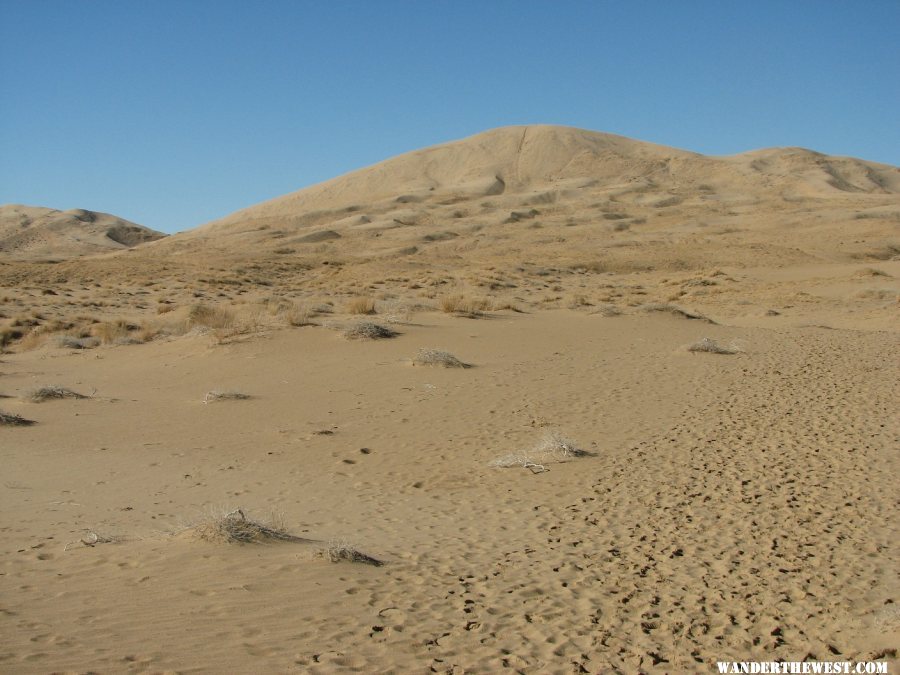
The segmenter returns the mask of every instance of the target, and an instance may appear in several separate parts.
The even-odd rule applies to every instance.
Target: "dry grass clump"
[[[741,352],[740,348],[733,344],[727,346],[721,345],[715,340],[711,338],[706,337],[701,340],[689,346],[687,351],[696,352],[702,352],[718,354],[733,355]]]
[[[132,332],[140,330],[140,326],[128,322],[120,319],[119,320],[103,322],[94,325],[91,329],[93,336],[99,339],[103,344],[131,344],[143,341],[134,336]]]
[[[470,368],[472,364],[464,363],[447,351],[422,348],[412,360],[413,365],[438,366],[448,368]]]
[[[647,303],[639,307],[640,310],[649,313],[668,313],[678,317],[706,322],[712,324],[716,323],[702,314],[681,308],[677,306],[665,303]]]
[[[78,349],[90,349],[99,346],[101,342],[97,337],[80,337],[69,335],[60,335],[55,337],[56,345],[63,348]]]
[[[608,303],[604,303],[597,306],[595,310],[591,311],[591,314],[598,314],[606,318],[616,317],[622,314],[621,310],[613,304]]]
[[[490,303],[487,299],[479,298],[470,298],[463,295],[456,294],[454,295],[444,296],[440,301],[440,309],[445,313],[453,314],[470,318],[476,318],[482,316],[486,310],[490,309]]]
[[[399,333],[385,326],[376,323],[363,321],[347,326],[342,333],[345,338],[350,339],[385,339],[397,336]]]
[[[359,563],[371,565],[378,567],[383,566],[384,562],[360,551],[354,546],[344,541],[331,541],[326,548],[322,549],[318,552],[319,557],[325,558],[333,563],[345,561],[353,563]]]
[[[282,315],[285,321],[289,326],[298,327],[313,325],[315,323],[311,320],[317,313],[316,309],[311,307],[304,303],[291,303],[290,307],[284,311]]]
[[[242,392],[231,390],[212,390],[207,392],[203,399],[203,403],[207,403],[224,400],[246,400],[251,398],[251,396]]]
[[[190,307],[187,317],[188,329],[199,326],[214,329],[230,329],[235,327],[236,322],[235,315],[229,310],[223,307],[215,306],[210,306],[202,303],[198,303]]]
[[[567,461],[571,459],[587,456],[589,453],[577,447],[576,443],[555,430],[548,430],[540,442],[528,451],[504,455],[490,462],[490,466],[499,468],[520,467],[529,469],[534,473],[540,473],[547,470],[546,464],[550,463]]]
[[[376,313],[375,306],[375,300],[367,297],[356,297],[349,300],[346,306],[346,313],[360,315],[370,315]]]
[[[34,420],[27,419],[19,415],[0,411],[0,426],[28,426],[36,424]]]
[[[68,399],[66,398],[77,399],[85,399],[90,397],[74,391],[68,388],[52,385],[50,386],[44,386],[30,391],[26,394],[26,398],[31,401],[37,403],[49,400]]]
[[[199,523],[187,528],[187,532],[194,537],[201,540],[214,543],[266,543],[276,541],[299,542],[308,542],[309,540],[292,535],[286,530],[280,517],[274,514],[267,522],[261,522],[248,518],[241,508],[229,512],[212,514]]]

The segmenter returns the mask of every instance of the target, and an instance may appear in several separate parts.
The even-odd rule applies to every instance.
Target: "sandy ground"
[[[86,257],[84,221],[53,211],[47,238],[21,237],[22,212],[10,212],[16,253],[0,252],[0,412],[36,422],[29,426],[0,425],[0,671],[7,673],[91,672],[314,673],[710,673],[718,660],[888,660],[896,672],[900,631],[898,476],[900,429],[896,383],[900,378],[900,169],[788,147],[715,158],[592,132],[540,126],[502,129],[405,155],[243,211],[191,231],[117,252]],[[266,544],[203,540],[204,526],[223,518],[230,526],[259,522],[284,536]],[[399,332],[391,340],[347,340],[340,330],[363,319]],[[420,349],[444,349],[472,368],[412,365]],[[86,397],[32,402],[28,393],[43,386],[65,387]],[[385,563],[330,562],[339,545]],[[704,337],[733,353],[689,352]],[[209,400],[210,391],[237,392],[247,398]]]
[[[2,651],[3,672],[526,672],[709,672],[715,659],[895,659],[898,641],[897,524],[898,419],[893,385],[898,378],[896,333],[801,327],[726,327],[667,316],[601,316],[571,311],[495,312],[482,321],[416,313],[390,341],[348,341],[322,326],[268,332],[246,341],[223,344],[205,334],[140,345],[74,351],[46,348],[2,357],[3,409],[37,421],[35,426],[3,429]],[[314,543],[227,544],[199,541],[183,530],[214,511],[239,508],[260,518],[279,511],[288,530]],[[548,464],[545,472],[489,466],[493,459],[532,448],[549,429],[558,429],[590,454]],[[387,563],[382,567],[325,561],[315,551],[340,538]],[[451,369],[410,365],[422,347],[444,348],[475,367]],[[44,384],[67,386],[92,398],[34,403],[22,400],[27,391]],[[705,336],[742,347],[738,355],[691,353],[684,348]],[[211,389],[239,390],[253,398],[202,403]]]

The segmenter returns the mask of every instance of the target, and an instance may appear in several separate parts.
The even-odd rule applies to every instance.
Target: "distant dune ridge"
[[[825,197],[846,193],[875,194],[900,194],[900,171],[895,167],[851,158],[833,157],[800,148],[777,148],[754,151],[727,157],[713,157],[609,134],[558,126],[532,125],[498,128],[465,139],[410,152],[336,178],[248,208],[194,230],[190,235],[205,236],[252,224],[304,224],[302,216],[315,221],[315,211],[347,209],[349,213],[386,200],[395,200],[397,210],[417,210],[417,205],[442,200],[518,196],[544,203],[565,202],[586,194],[614,189],[646,190],[646,194],[665,195],[668,190],[681,190],[686,198],[709,192],[748,197],[772,196]],[[653,201],[648,195],[642,203]]]
[[[11,258],[69,258],[130,248],[139,244],[160,239],[166,235],[110,214],[78,209],[62,211],[50,208],[12,204],[0,206],[0,256]]]

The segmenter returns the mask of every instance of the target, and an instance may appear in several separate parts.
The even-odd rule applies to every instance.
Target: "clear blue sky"
[[[760,147],[793,145],[900,165],[900,0],[680,0],[593,2],[517,0],[374,0],[350,2],[314,0],[0,0],[0,202],[106,211],[169,232],[190,228],[236,210],[407,151],[509,124],[552,123],[610,132],[710,154],[730,154]]]

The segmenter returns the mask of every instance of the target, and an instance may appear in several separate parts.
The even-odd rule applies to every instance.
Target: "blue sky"
[[[710,154],[729,154],[762,147],[792,145],[900,165],[900,0],[743,2],[694,0],[559,2],[529,0],[332,2],[305,0],[0,0],[0,202],[106,211],[163,231],[178,231],[403,152],[510,124],[551,123],[604,131]]]

